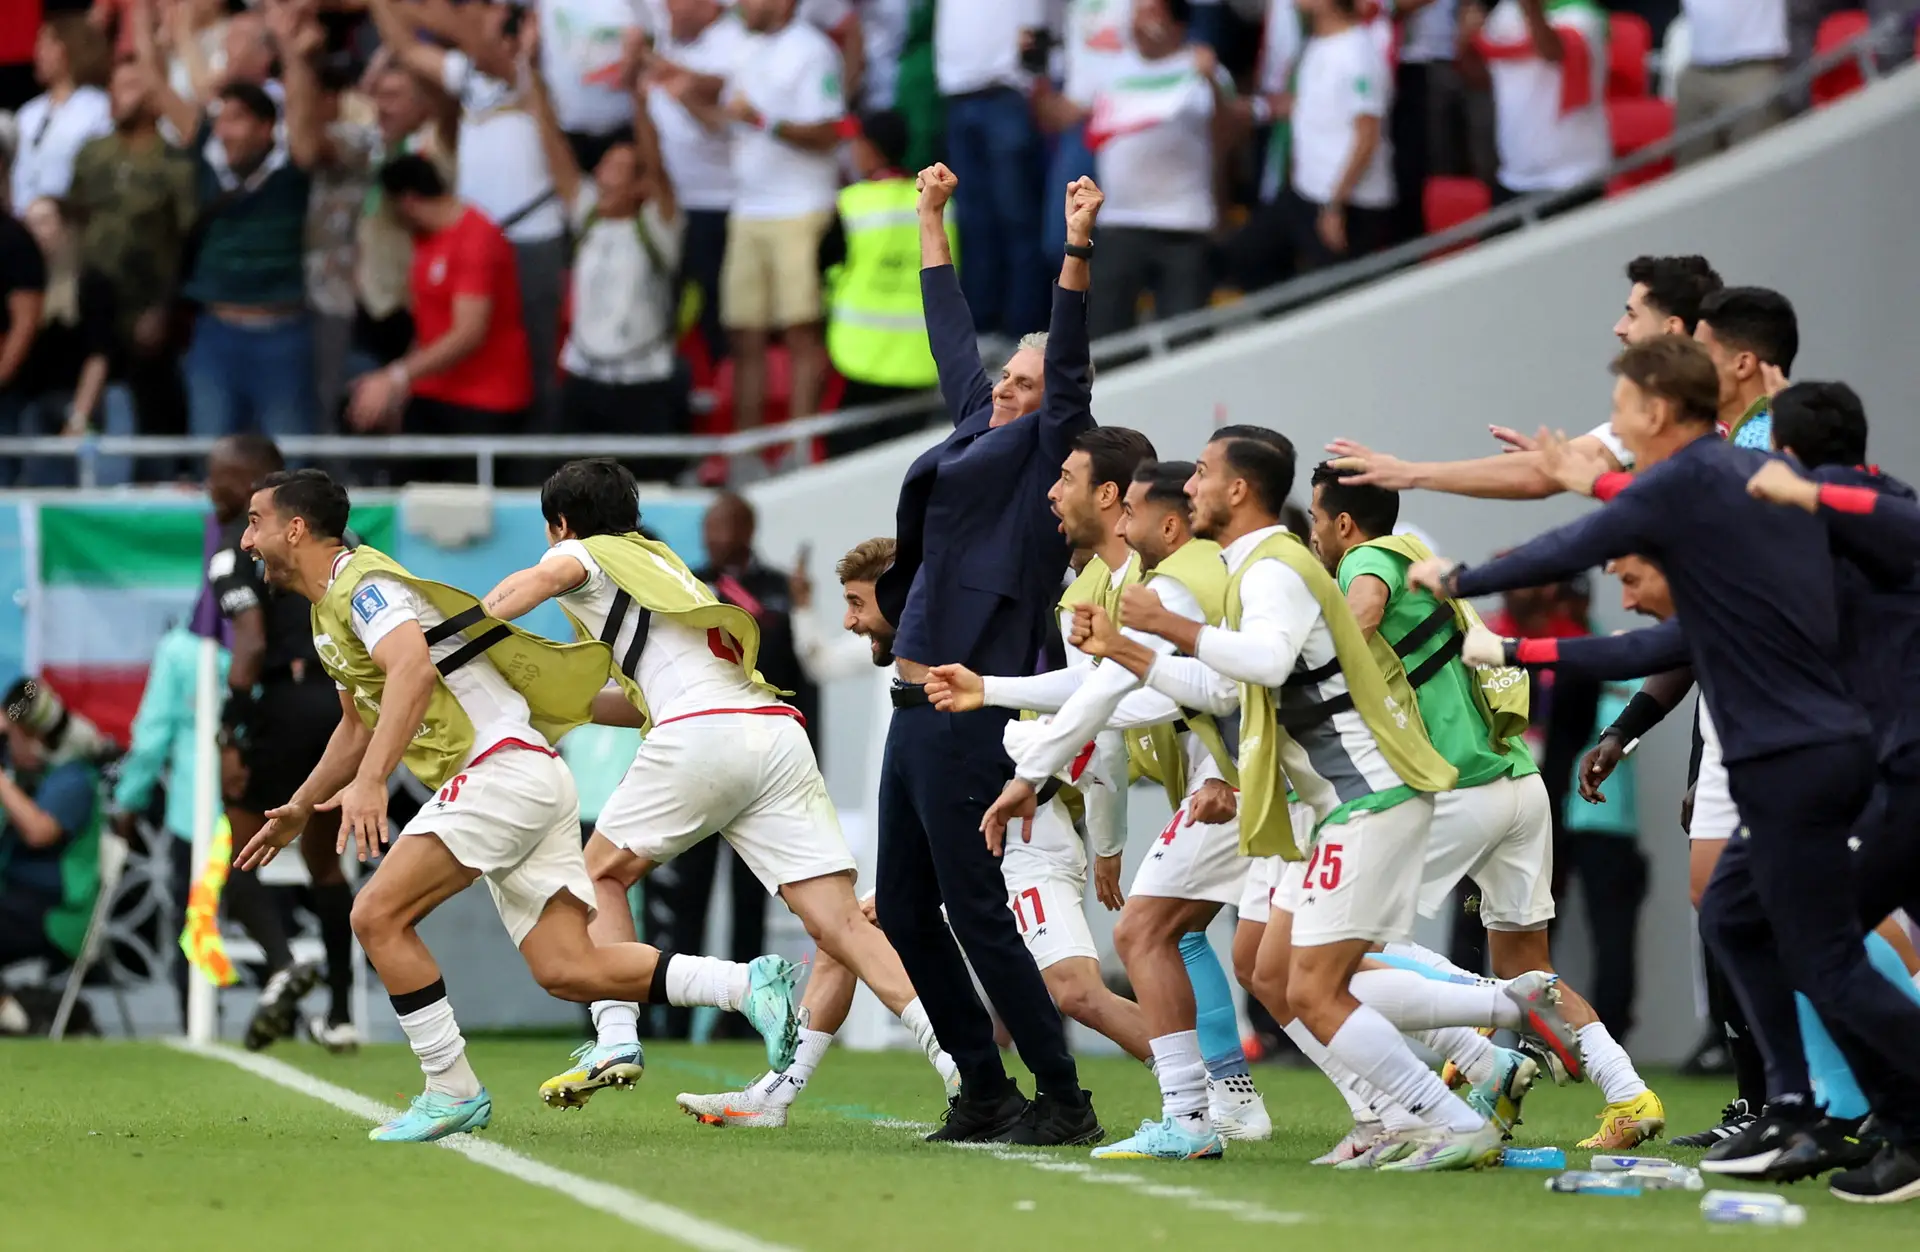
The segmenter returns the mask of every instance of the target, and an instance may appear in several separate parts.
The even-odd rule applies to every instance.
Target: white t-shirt
[[[732,139],[730,126],[710,130],[669,93],[656,88],[648,91],[648,111],[658,133],[662,157],[682,206],[695,211],[726,211],[733,202]],[[735,16],[728,12],[709,24],[688,42],[676,41],[665,27],[655,39],[660,56],[697,73],[732,80],[751,36]]]
[[[804,125],[840,120],[846,113],[842,76],[843,64],[839,49],[815,27],[793,20],[780,30],[766,34],[749,34],[728,93],[743,95],[765,121],[764,129],[737,123],[733,127],[734,214],[747,219],[784,219],[834,209],[840,181],[836,153],[808,151],[774,137],[771,130],[776,121]]]
[[[1456,57],[1457,0],[1434,0],[1405,21],[1401,34],[1399,61],[1411,64],[1450,62]]]
[[[1065,19],[1064,49],[1065,61],[1063,95],[1082,108],[1091,108],[1098,93],[1110,83],[1132,45],[1131,34],[1132,0],[1071,0]]]
[[[1218,219],[1213,184],[1213,141],[1214,87],[1196,70],[1191,46],[1166,57],[1148,60],[1131,48],[1122,53],[1106,86],[1096,95],[1088,127],[1088,141],[1095,149],[1096,177],[1107,198],[1101,217],[1108,225],[1190,232],[1211,232]]]
[[[1026,91],[1031,78],[1020,66],[1020,31],[1046,27],[1044,0],[944,0],[935,7],[934,53],[937,85],[944,96],[962,95],[1000,86]]]
[[[1534,56],[1518,0],[1501,0],[1489,14],[1481,36],[1483,54],[1487,56],[1495,108],[1500,184],[1516,192],[1563,189],[1602,172],[1612,159],[1604,97],[1608,22],[1604,12],[1582,3],[1552,9],[1548,18],[1568,44],[1568,56],[1558,65]]]
[[[574,207],[572,226],[577,242],[571,273],[573,318],[560,363],[568,373],[598,382],[617,385],[659,381],[670,377],[674,368],[673,315],[677,308],[672,280],[682,256],[684,215],[667,221],[654,202],[643,204],[638,219],[595,219],[588,225],[598,196],[591,184],[584,184]],[[639,232],[642,223],[660,261],[657,266]]]
[[[868,110],[891,109],[896,104],[899,63],[904,47],[910,16],[907,0],[866,0],[860,7],[865,65],[862,77],[860,106]]]
[[[1634,467],[1634,458],[1608,422],[1600,425],[1587,433],[1598,440],[1624,469],[1629,470]]]
[[[519,91],[512,85],[479,72],[464,53],[450,49],[444,53],[443,88],[462,105],[457,154],[457,193],[503,227],[509,240],[518,243],[543,242],[563,235],[566,218],[558,198],[552,194],[552,183],[536,121],[521,107]],[[547,201],[508,226],[507,221],[544,195]]]
[[[17,146],[11,171],[11,203],[15,215],[22,214],[35,198],[64,196],[69,189],[75,157],[83,145],[114,130],[108,93],[96,87],[80,86],[56,106],[45,93],[26,102],[16,114]]]
[[[1789,53],[1787,0],[1681,0],[1689,34],[1689,64],[1705,68],[1734,65],[1745,62],[1785,59]]]
[[[752,684],[736,662],[717,653],[734,646],[729,639],[710,639],[715,632],[698,630],[655,617],[631,675],[640,687],[654,724],[689,714],[724,709],[758,708],[780,703],[764,690]],[[571,557],[586,570],[586,579],[580,586],[558,598],[597,637],[603,632],[618,590],[579,540],[562,540],[550,548],[543,560]],[[629,610],[611,644],[616,663],[622,663],[634,640],[640,615]],[[682,567],[660,559],[660,567],[704,599],[711,594]]]
[[[1363,116],[1384,119],[1390,107],[1390,77],[1387,64],[1368,28],[1357,25],[1337,34],[1309,39],[1299,61],[1292,118],[1292,184],[1296,194],[1318,205],[1330,201],[1354,149],[1356,121]],[[1351,193],[1350,202],[1365,209],[1391,208],[1395,200],[1391,140],[1384,123],[1370,163]]]
[[[645,22],[639,0],[539,0],[540,68],[561,127],[566,131],[605,134],[631,124],[633,112],[632,96],[620,80],[624,32]]]
[[[442,679],[474,726],[474,742],[463,766],[505,740],[515,740],[540,749],[551,746],[532,726],[526,701],[504,678],[489,658],[482,654]],[[403,582],[385,575],[371,574],[359,580],[350,602],[349,620],[354,633],[370,652],[396,627],[408,621],[417,622],[424,632],[445,621],[444,616]],[[430,646],[430,653],[436,664],[463,648],[470,641],[458,632]],[[335,566],[336,575],[348,554],[344,553]]]

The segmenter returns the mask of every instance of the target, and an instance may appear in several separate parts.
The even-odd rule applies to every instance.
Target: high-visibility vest
[[[856,183],[840,191],[838,206],[846,241],[846,258],[834,283],[826,342],[833,368],[847,379],[879,386],[924,389],[937,385],[937,369],[927,341],[921,294],[917,191],[910,177]],[[950,242],[955,231],[948,222]]]

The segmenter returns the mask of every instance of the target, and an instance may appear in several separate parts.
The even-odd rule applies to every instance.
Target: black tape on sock
[[[652,978],[650,982],[647,999],[647,1003],[664,1005],[669,1004],[667,989],[667,972],[674,955],[663,950],[658,956]]]
[[[399,994],[390,994],[390,1001],[397,1015],[403,1017],[418,1012],[448,998],[444,978],[436,978],[432,983],[415,991]]]

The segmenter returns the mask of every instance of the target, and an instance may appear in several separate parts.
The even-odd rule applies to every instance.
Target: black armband
[[[1643,691],[1635,694],[1617,718],[1603,733],[1602,737],[1617,737],[1624,743],[1630,743],[1642,737],[1653,729],[1670,711],[1657,699]]]

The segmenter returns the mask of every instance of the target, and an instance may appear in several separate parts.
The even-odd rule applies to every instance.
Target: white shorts
[[[650,730],[625,777],[604,806],[595,831],[617,845],[656,864],[667,862],[716,832],[725,838],[771,895],[782,885],[856,869],[802,723],[792,715],[767,713],[713,713],[667,722]]]
[[[1241,897],[1240,920],[1266,923],[1271,912],[1276,909],[1292,914],[1297,903],[1305,866],[1304,860],[1290,861],[1278,856],[1254,859]],[[1301,802],[1289,804],[1289,819],[1297,846],[1304,848],[1310,846],[1317,816],[1311,806]]]
[[[1691,840],[1726,840],[1740,828],[1741,818],[1732,797],[1719,738],[1703,697],[1699,703],[1699,723],[1703,744],[1700,766],[1694,789],[1694,802],[1688,834]]]
[[[1488,930],[1519,931],[1544,927],[1556,914],[1551,891],[1552,857],[1551,806],[1541,777],[1537,773],[1520,778],[1504,776],[1481,785],[1436,795],[1419,904],[1420,916],[1433,919],[1449,912],[1461,877],[1471,877],[1479,892],[1479,918]]]
[[[1306,873],[1310,864],[1318,868],[1316,859],[1310,858],[1306,860],[1282,861],[1277,871],[1270,896],[1269,910],[1283,912],[1290,916],[1298,911],[1305,892]]]
[[[1313,852],[1303,869],[1300,897],[1293,911],[1293,943],[1296,949],[1358,939],[1381,944],[1410,938],[1418,905],[1425,852],[1434,805],[1431,795],[1421,794],[1386,809],[1356,813],[1345,822],[1322,827]]]
[[[1036,964],[1042,970],[1059,961],[1074,957],[1086,957],[1098,961],[1098,955],[1085,914],[1085,883],[1057,875],[1008,882],[1008,906],[1014,914],[1021,936]]]
[[[1214,902],[1232,906],[1241,900],[1246,883],[1248,860],[1240,855],[1237,819],[1217,824],[1188,824],[1184,804],[1153,842],[1137,868],[1130,894],[1159,898]]]
[[[1268,921],[1279,877],[1288,863],[1278,856],[1246,859],[1242,891],[1237,908],[1239,921],[1263,925]]]
[[[554,896],[567,891],[593,909],[595,896],[582,851],[578,800],[573,777],[561,760],[540,750],[507,747],[495,750],[449,779],[400,832],[402,836],[430,834],[438,838],[460,864],[483,874],[501,918],[516,947],[527,937]]]

